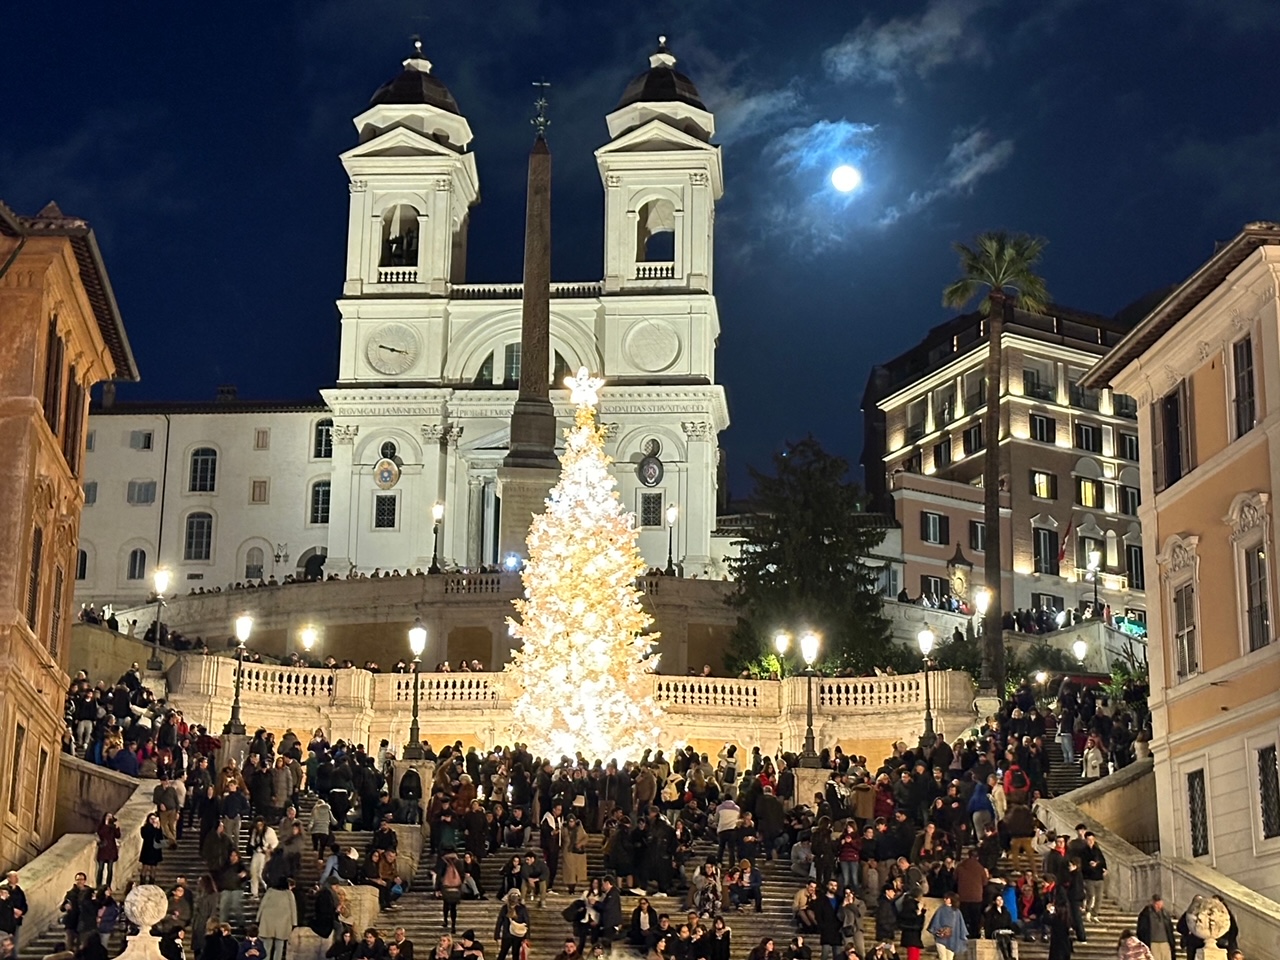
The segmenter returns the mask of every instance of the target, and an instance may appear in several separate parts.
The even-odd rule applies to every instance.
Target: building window
[[[1036,526],[1033,530],[1034,564],[1035,573],[1058,575],[1060,571],[1059,538],[1056,530]]]
[[[910,403],[907,408],[907,419],[906,436],[907,442],[913,442],[920,439],[925,434],[926,403],[922,398]]]
[[[1191,416],[1190,396],[1187,385],[1184,380],[1179,386],[1157,402],[1155,428],[1153,432],[1153,464],[1155,488],[1158,492],[1171,486],[1192,469],[1193,463],[1192,459],[1190,426]]]
[[[1124,459],[1135,462],[1139,461],[1139,445],[1138,436],[1134,434],[1121,432],[1117,434],[1118,440],[1118,455]]]
[[[946,581],[941,577],[930,575],[922,575],[920,580],[921,586],[921,595],[927,597],[938,599],[942,597],[946,594]]]
[[[90,481],[83,484],[84,502],[84,506],[93,506],[96,502],[98,489],[98,485],[96,481]]]
[[[486,356],[476,377],[473,383],[477,386],[492,386],[493,382],[494,364],[494,354],[491,352]]]
[[[251,487],[250,502],[253,504],[267,504],[269,497],[269,481],[265,479],[255,479],[251,481]]]
[[[1130,589],[1145,590],[1145,581],[1143,547],[1137,544],[1126,544],[1125,548],[1126,558],[1126,567]]]
[[[1099,407],[1100,392],[1095,389],[1086,388],[1079,382],[1085,372],[1081,370],[1068,370],[1069,384],[1069,397],[1071,406],[1078,408],[1097,411]]]
[[[396,528],[397,512],[397,497],[393,494],[379,494],[374,497],[374,529],[392,529]]]
[[[922,541],[929,544],[944,545],[950,543],[949,530],[949,518],[945,515],[926,511],[921,513],[920,534]]]
[[[256,428],[254,432],[254,450],[265,450],[269,449],[270,432],[269,428]]]
[[[148,505],[155,502],[156,494],[156,481],[150,480],[132,480],[127,483],[126,500],[129,505]]]
[[[395,461],[397,458],[398,449],[396,444],[391,441],[385,441],[380,448],[380,458]]]
[[[1235,436],[1240,437],[1252,430],[1256,423],[1256,404],[1252,342],[1251,337],[1246,337],[1234,344],[1232,349],[1234,393],[1233,397]]]
[[[131,581],[137,581],[145,579],[146,575],[147,559],[145,549],[135,548],[130,551],[128,558],[126,578]]]
[[[41,572],[43,553],[43,528],[36,526],[33,531],[30,561],[30,568],[27,589],[26,615],[29,627],[35,632],[38,619],[38,614]]]
[[[47,785],[47,777],[49,758],[49,752],[42,747],[39,751],[37,778],[34,809],[35,820],[32,827],[36,833],[40,833],[40,823],[44,810],[44,801]]]
[[[11,761],[11,771],[9,789],[9,810],[11,815],[17,815],[19,811],[22,761],[25,744],[26,728],[20,723],[16,725],[13,744],[14,744]]]
[[[1121,394],[1113,394],[1112,399],[1112,404],[1113,414],[1118,417],[1133,420],[1137,420],[1137,405],[1136,401],[1133,397]]]
[[[1075,428],[1075,446],[1081,449],[1096,453],[1102,453],[1102,431],[1097,425],[1085,423],[1076,423]]]
[[[969,427],[964,431],[962,441],[964,454],[967,456],[984,449],[983,429],[981,423],[976,423]]]
[[[263,578],[264,561],[265,557],[263,548],[254,546],[246,552],[244,577],[248,580],[259,580]]]
[[[50,320],[48,329],[43,402],[42,406],[46,421],[54,434],[58,434],[61,416],[61,407],[63,396],[63,370],[65,358],[65,345],[58,333],[56,316]]]
[[[75,579],[78,581],[84,581],[87,577],[88,553],[83,549],[78,549],[77,554],[76,570]]]
[[[1104,544],[1102,540],[1090,537],[1077,535],[1077,548],[1078,552],[1077,567],[1081,570],[1087,570],[1091,553],[1097,552],[1099,556],[1099,570],[1105,568],[1106,562],[1106,554]]]
[[[213,448],[203,447],[193,451],[190,460],[189,491],[211,493],[215,491],[216,484],[217,452]]]
[[[985,405],[986,383],[984,372],[980,368],[967,373],[964,377],[964,409],[966,413],[973,413]]]
[[[1076,481],[1076,503],[1086,508],[1097,509],[1101,508],[1103,503],[1103,494],[1101,481],[1077,476]]]
[[[922,473],[922,453],[918,450],[902,461],[901,468],[903,472],[914,474],[918,474]]]
[[[876,573],[877,579],[877,589],[879,594],[890,599],[896,599],[901,589],[899,585],[900,581],[899,569],[894,564],[885,564],[877,569]]]
[[[184,552],[184,561],[206,562],[211,559],[213,532],[213,516],[205,512],[197,512],[188,515],[185,527]]]
[[[522,346],[520,342],[506,344],[504,351],[504,385],[517,385],[520,377],[521,367]]]
[[[1121,486],[1119,489],[1119,506],[1121,515],[1136,516],[1140,505],[1140,492],[1139,488],[1130,486]]]
[[[1057,475],[1039,470],[1031,470],[1030,475],[1030,491],[1033,496],[1042,499],[1057,500]]]
[[[948,438],[936,444],[933,452],[935,469],[939,469],[950,465],[952,461],[952,441]]]
[[[641,527],[655,528],[664,526],[664,494],[660,492],[647,492],[640,494],[639,522]]]
[[[153,432],[149,430],[135,430],[130,432],[129,445],[131,449],[148,451],[153,448]]]
[[[65,574],[63,568],[59,566],[55,571],[53,594],[51,608],[48,648],[52,657],[56,660],[58,656],[60,645],[62,622],[63,595],[65,587]]]
[[[96,430],[89,430],[86,435],[86,439],[85,448],[86,452],[93,452],[95,447],[96,439]]]
[[[1186,678],[1198,672],[1197,626],[1195,604],[1195,588],[1193,583],[1187,582],[1176,588],[1173,595],[1173,613],[1175,658],[1178,678]]]
[[[955,417],[955,391],[953,386],[933,391],[932,397],[933,403],[935,428],[940,428],[952,422]]]
[[[1024,395],[1039,400],[1049,402],[1056,402],[1056,389],[1047,364],[1033,367],[1025,367],[1023,371],[1023,388]]]
[[[1246,607],[1247,627],[1250,652],[1255,651],[1269,644],[1270,640],[1267,560],[1265,548],[1261,543],[1245,550],[1243,555],[1246,595]]]
[[[314,429],[313,448],[313,455],[315,459],[331,459],[333,448],[333,420],[326,418],[317,422]]]
[[[1189,819],[1191,855],[1198,858],[1209,854],[1209,833],[1205,778],[1204,769],[1191,771],[1186,777],[1187,789],[1187,803]]]
[[[321,525],[329,523],[331,488],[331,482],[327,480],[314,482],[311,489],[309,523]]]
[[[986,530],[984,521],[969,520],[969,543],[970,549],[976,552],[985,552],[986,544]]]
[[[1038,442],[1049,443],[1056,443],[1056,422],[1054,418],[1039,414],[1031,414],[1029,419],[1030,433],[1032,439]]]
[[[1278,766],[1277,747],[1275,743],[1256,750],[1261,824],[1263,839],[1273,839],[1280,836],[1280,770]]]
[[[1031,598],[1033,610],[1038,609],[1057,613],[1065,610],[1065,599],[1059,595],[1044,593],[1033,593]]]

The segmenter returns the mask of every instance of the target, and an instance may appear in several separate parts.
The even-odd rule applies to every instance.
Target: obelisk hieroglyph
[[[559,465],[555,452],[556,420],[549,394],[550,364],[551,173],[551,156],[546,137],[547,128],[545,83],[539,83],[540,94],[533,122],[537,133],[529,155],[528,172],[521,331],[521,360],[518,396],[511,415],[509,451],[498,473],[498,492],[501,502],[498,545],[502,556],[525,556],[525,542],[531,517],[542,511],[546,496],[558,477]]]

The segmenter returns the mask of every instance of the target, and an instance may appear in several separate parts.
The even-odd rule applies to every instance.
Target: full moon
[[[839,166],[832,171],[830,178],[832,185],[839,191],[845,193],[853,191],[860,185],[862,178],[860,171],[854,167],[847,164]]]

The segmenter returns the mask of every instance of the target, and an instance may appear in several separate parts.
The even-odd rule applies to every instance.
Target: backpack
[[[1011,784],[1014,790],[1026,790],[1029,786],[1029,782],[1024,772],[1021,768],[1015,768],[1011,773]]]
[[[443,888],[450,889],[459,889],[463,886],[463,881],[455,860],[449,859],[446,863],[441,883]]]

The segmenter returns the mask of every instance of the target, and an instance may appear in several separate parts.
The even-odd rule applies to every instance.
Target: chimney
[[[103,385],[101,401],[101,407],[104,409],[109,409],[113,407],[116,399],[116,384],[112,381],[106,381]]]
[[[237,387],[233,384],[225,384],[218,387],[216,393],[216,402],[228,402],[237,400]]]

